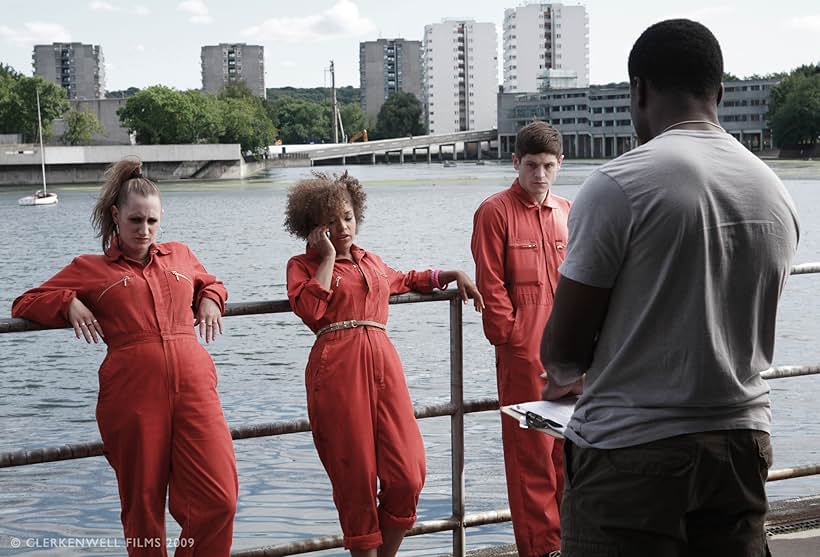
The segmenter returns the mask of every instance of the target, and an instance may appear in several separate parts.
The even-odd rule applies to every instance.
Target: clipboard
[[[553,401],[545,401],[541,400],[505,406],[500,407],[501,412],[518,420],[520,427],[539,431],[562,440],[566,427],[570,420],[579,397],[573,396]]]

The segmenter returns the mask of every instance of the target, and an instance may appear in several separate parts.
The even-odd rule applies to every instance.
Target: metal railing
[[[406,535],[411,536],[447,531],[453,532],[452,548],[454,557],[464,557],[466,550],[466,528],[510,521],[510,510],[504,509],[473,513],[466,513],[464,495],[464,414],[497,410],[500,406],[496,399],[463,400],[463,382],[462,305],[456,291],[427,294],[406,294],[390,297],[390,304],[398,304],[443,301],[449,301],[450,343],[450,402],[414,408],[417,419],[446,416],[451,417],[451,490],[452,516],[418,522]],[[98,456],[102,456],[102,442],[92,442],[37,449],[0,453],[0,468],[4,468]],[[342,536],[327,536],[317,538],[232,552],[232,557],[278,557],[343,547]],[[234,440],[307,432],[311,430],[307,419],[247,425],[230,429]],[[292,311],[287,300],[227,304],[225,315],[230,316],[283,313]],[[766,380],[820,374],[820,366],[781,366],[772,368],[762,373]],[[820,463],[769,471],[768,482],[820,474]],[[0,319],[0,334],[42,330],[49,328],[20,319]],[[791,275],[820,273],[820,262],[793,266]]]

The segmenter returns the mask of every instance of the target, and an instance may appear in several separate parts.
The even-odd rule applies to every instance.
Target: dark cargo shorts
[[[752,430],[725,430],[684,435],[626,448],[606,450],[580,448],[567,440],[565,444],[565,491],[561,511],[562,557],[765,557],[768,552],[764,527],[767,504],[765,484],[772,457],[769,433]]]

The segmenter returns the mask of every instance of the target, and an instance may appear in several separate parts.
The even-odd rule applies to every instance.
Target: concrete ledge
[[[189,144],[185,145],[116,145],[94,146],[46,146],[45,151],[45,165],[84,164],[110,164],[128,156],[136,156],[144,162],[216,161],[238,161],[242,159],[239,144]],[[39,165],[41,161],[39,145],[23,144],[25,145],[0,145],[0,166],[11,165]]]
[[[144,173],[154,180],[212,179],[241,179],[263,169],[264,163],[245,163],[241,155],[239,144],[193,144],[189,145],[123,145],[101,146],[49,146],[45,147],[46,181],[50,184],[62,184],[100,182],[107,166],[129,156],[137,157],[143,161]],[[39,145],[0,145],[0,185],[38,185],[42,183],[42,177]]]

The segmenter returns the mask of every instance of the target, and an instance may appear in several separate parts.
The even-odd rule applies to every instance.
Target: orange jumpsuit
[[[382,543],[381,529],[408,529],[415,523],[417,502],[425,479],[425,451],[398,354],[384,330],[368,327],[356,327],[327,333],[318,337],[310,353],[305,373],[308,412],[315,446],[332,484],[334,501],[338,511],[346,549],[364,550],[379,547]],[[312,331],[316,332],[327,325],[345,320],[366,320],[387,324],[389,296],[410,291],[432,292],[432,271],[402,273],[390,268],[374,254],[353,245],[351,252],[352,260],[336,260],[330,290],[324,289],[314,277],[320,260],[311,250],[290,260],[287,267],[288,295],[292,309]]]
[[[114,242],[106,255],[81,255],[37,289],[30,290],[14,301],[12,315],[50,326],[66,326],[69,303],[76,297],[92,311],[104,331],[108,351],[99,371],[99,394],[96,414],[106,457],[117,475],[126,545],[130,556],[167,556],[165,533],[165,500],[168,491],[170,512],[182,528],[175,556],[229,556],[238,489],[233,445],[216,390],[217,380],[214,362],[195,336],[192,311],[204,296],[216,302],[222,311],[228,294],[222,283],[206,271],[188,247],[180,243],[152,244],[149,262],[144,267],[124,257]]]
[[[476,282],[484,300],[483,323],[485,336],[496,348],[496,365],[499,402],[506,405],[540,399],[544,381],[539,376],[544,370],[540,360],[540,340],[552,308],[554,294],[559,276],[558,269],[566,250],[569,201],[549,193],[543,205],[536,204],[516,180],[510,188],[492,196],[481,204],[475,214],[471,247],[476,266]],[[514,418],[502,416],[502,434],[508,494],[517,549],[521,557],[537,557],[560,548],[559,508],[563,492],[563,475],[562,442],[540,432],[521,429]]]

